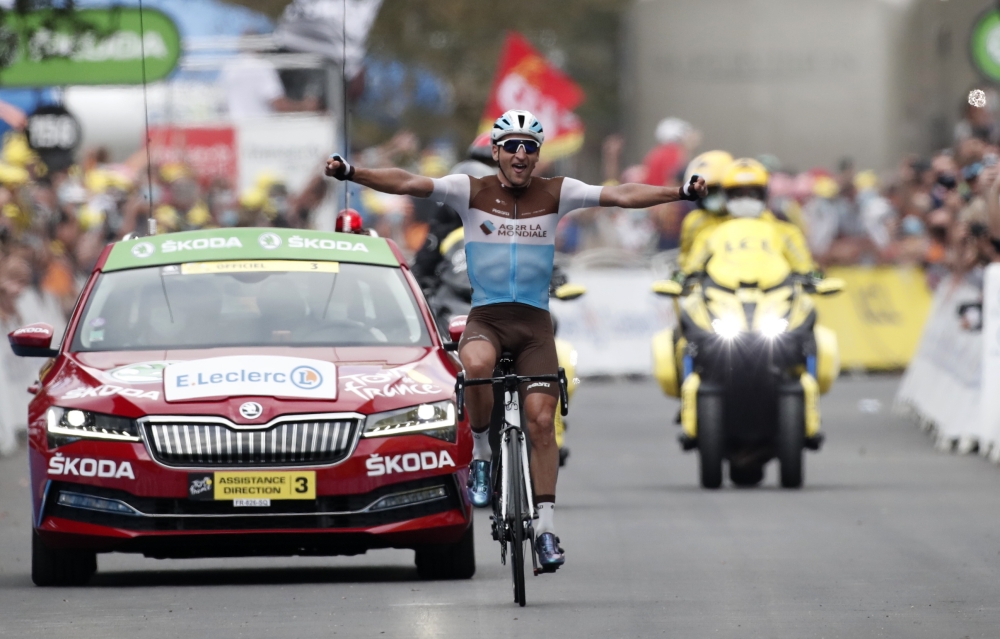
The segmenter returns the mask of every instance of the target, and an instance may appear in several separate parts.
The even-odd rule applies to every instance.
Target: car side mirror
[[[843,291],[846,286],[846,282],[840,278],[825,278],[814,283],[814,290],[815,294],[824,296],[837,294]]]
[[[58,355],[58,351],[51,348],[51,343],[54,336],[53,327],[45,323],[35,323],[15,330],[8,334],[9,343],[15,355],[22,357],[54,357]]]
[[[459,342],[465,329],[468,316],[466,315],[460,315],[458,316],[454,316],[449,323],[448,330],[449,336],[452,342],[456,344]]]
[[[652,284],[651,289],[657,295],[672,297],[679,297],[683,292],[683,286],[678,282],[671,280],[658,280]]]
[[[568,283],[560,286],[555,290],[554,295],[556,298],[564,301],[576,299],[585,294],[587,290],[585,286],[578,284]]]

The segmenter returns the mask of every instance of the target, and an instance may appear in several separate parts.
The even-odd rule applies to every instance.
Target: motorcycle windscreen
[[[771,223],[755,219],[734,219],[721,224],[708,239],[712,254],[707,263],[706,272],[716,284],[734,290],[744,286],[756,286],[765,290],[781,285],[791,275],[791,268],[782,251],[781,239]]]

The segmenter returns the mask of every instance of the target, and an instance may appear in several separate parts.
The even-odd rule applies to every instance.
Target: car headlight
[[[75,409],[66,409],[58,407],[50,407],[46,414],[46,427],[50,436],[136,442],[141,440],[136,423],[133,419]]]
[[[740,320],[734,317],[723,317],[712,320],[712,326],[715,332],[721,337],[728,340],[735,339],[741,331],[742,327]]]
[[[787,319],[773,316],[763,316],[759,322],[759,328],[762,335],[769,339],[774,339],[787,330],[789,323]]]
[[[457,425],[455,405],[449,400],[435,403],[425,404],[388,412],[374,414],[367,417],[363,433],[363,437],[378,437],[408,434],[423,434],[453,443],[456,441],[456,429]]]

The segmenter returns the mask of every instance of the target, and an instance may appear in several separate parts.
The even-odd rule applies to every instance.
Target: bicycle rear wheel
[[[509,484],[508,524],[510,528],[509,538],[511,546],[510,558],[514,601],[523,607],[526,603],[524,563],[524,544],[525,540],[524,521],[524,515],[526,500],[524,493],[525,487],[521,464],[521,440],[517,433],[510,433],[508,438]]]

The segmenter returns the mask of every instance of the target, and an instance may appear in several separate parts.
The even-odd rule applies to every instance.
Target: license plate
[[[315,471],[260,471],[238,472],[225,471],[210,473],[189,473],[189,498],[196,500],[217,500],[234,501],[234,505],[259,505],[247,503],[235,504],[236,500],[250,501],[273,500],[312,500],[316,499]]]
[[[270,499],[234,499],[233,502],[234,507],[268,507],[272,504]]]

